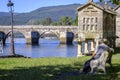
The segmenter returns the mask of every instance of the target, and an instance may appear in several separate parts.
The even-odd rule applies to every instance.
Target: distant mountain
[[[10,15],[6,12],[0,12],[0,16],[8,16]]]
[[[63,5],[57,6],[45,7],[39,8],[30,12],[26,13],[15,13],[14,16],[14,25],[24,25],[30,20],[34,20],[38,19],[41,20],[45,18],[49,18],[48,17],[52,19],[54,21],[58,21],[61,17],[66,16],[72,17],[72,19],[75,19],[77,12],[77,7],[81,6],[81,4],[72,4],[68,5]],[[0,12],[0,25],[10,25],[10,14],[5,12]],[[117,6],[110,3],[109,4],[110,6],[114,7]],[[100,2],[97,4],[104,5],[104,2]]]
[[[53,21],[58,21],[59,19],[60,18],[64,16],[68,16],[73,18],[74,20],[75,18],[75,17],[77,10],[76,10],[79,5],[80,7],[80,4],[72,4],[70,5],[65,5],[57,6],[45,7],[39,8],[30,12],[26,13],[18,13],[14,15],[14,25],[22,25],[26,24],[29,20],[32,20],[37,19],[42,20],[42,19],[50,17]],[[0,25],[10,25],[10,14],[5,12],[0,12]]]

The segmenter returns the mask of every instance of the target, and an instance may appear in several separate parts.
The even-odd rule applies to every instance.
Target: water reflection
[[[77,44],[75,43],[72,45],[64,45],[58,43],[60,43],[59,40],[54,40],[44,39],[40,39],[39,41],[39,45],[30,46],[32,45],[26,45],[26,42],[24,38],[16,38],[15,41],[15,52],[18,54],[24,55],[25,56],[34,58],[45,57],[77,57]],[[4,46],[4,54],[1,55],[8,55],[10,52],[10,43],[8,39],[7,42],[6,46]]]

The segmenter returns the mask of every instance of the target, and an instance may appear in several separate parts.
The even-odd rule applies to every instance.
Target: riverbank
[[[91,57],[89,56],[85,56],[78,58],[0,58],[0,80],[62,80],[89,80],[119,80],[120,78],[120,57],[119,59],[120,54],[115,54],[114,56],[113,54],[112,65],[113,63],[113,68],[111,69],[108,64],[106,64],[106,68],[107,74],[105,75],[88,75],[90,74],[84,75],[77,74],[73,75],[67,75],[61,78],[61,75],[65,73],[70,73],[68,74],[75,72],[80,72],[78,71],[82,68],[85,61]]]

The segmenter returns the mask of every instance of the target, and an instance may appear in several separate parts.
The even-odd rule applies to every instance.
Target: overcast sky
[[[14,4],[14,11],[17,12],[21,12],[19,13],[25,12],[29,12],[38,8],[43,7],[51,6],[64,5],[78,3],[79,4],[83,4],[87,2],[89,0],[11,0]],[[8,7],[6,5],[8,2],[8,0],[0,0],[0,12],[8,12]],[[100,0],[94,0],[96,2]]]

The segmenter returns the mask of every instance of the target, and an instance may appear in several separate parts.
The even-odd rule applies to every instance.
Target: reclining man
[[[85,62],[84,67],[82,73],[86,73],[89,72],[90,68],[90,62],[93,60],[95,60],[99,58],[104,51],[109,51],[110,48],[107,44],[107,40],[105,39],[101,39],[103,40],[99,40],[99,44],[95,51],[93,52],[92,57],[92,58]]]

